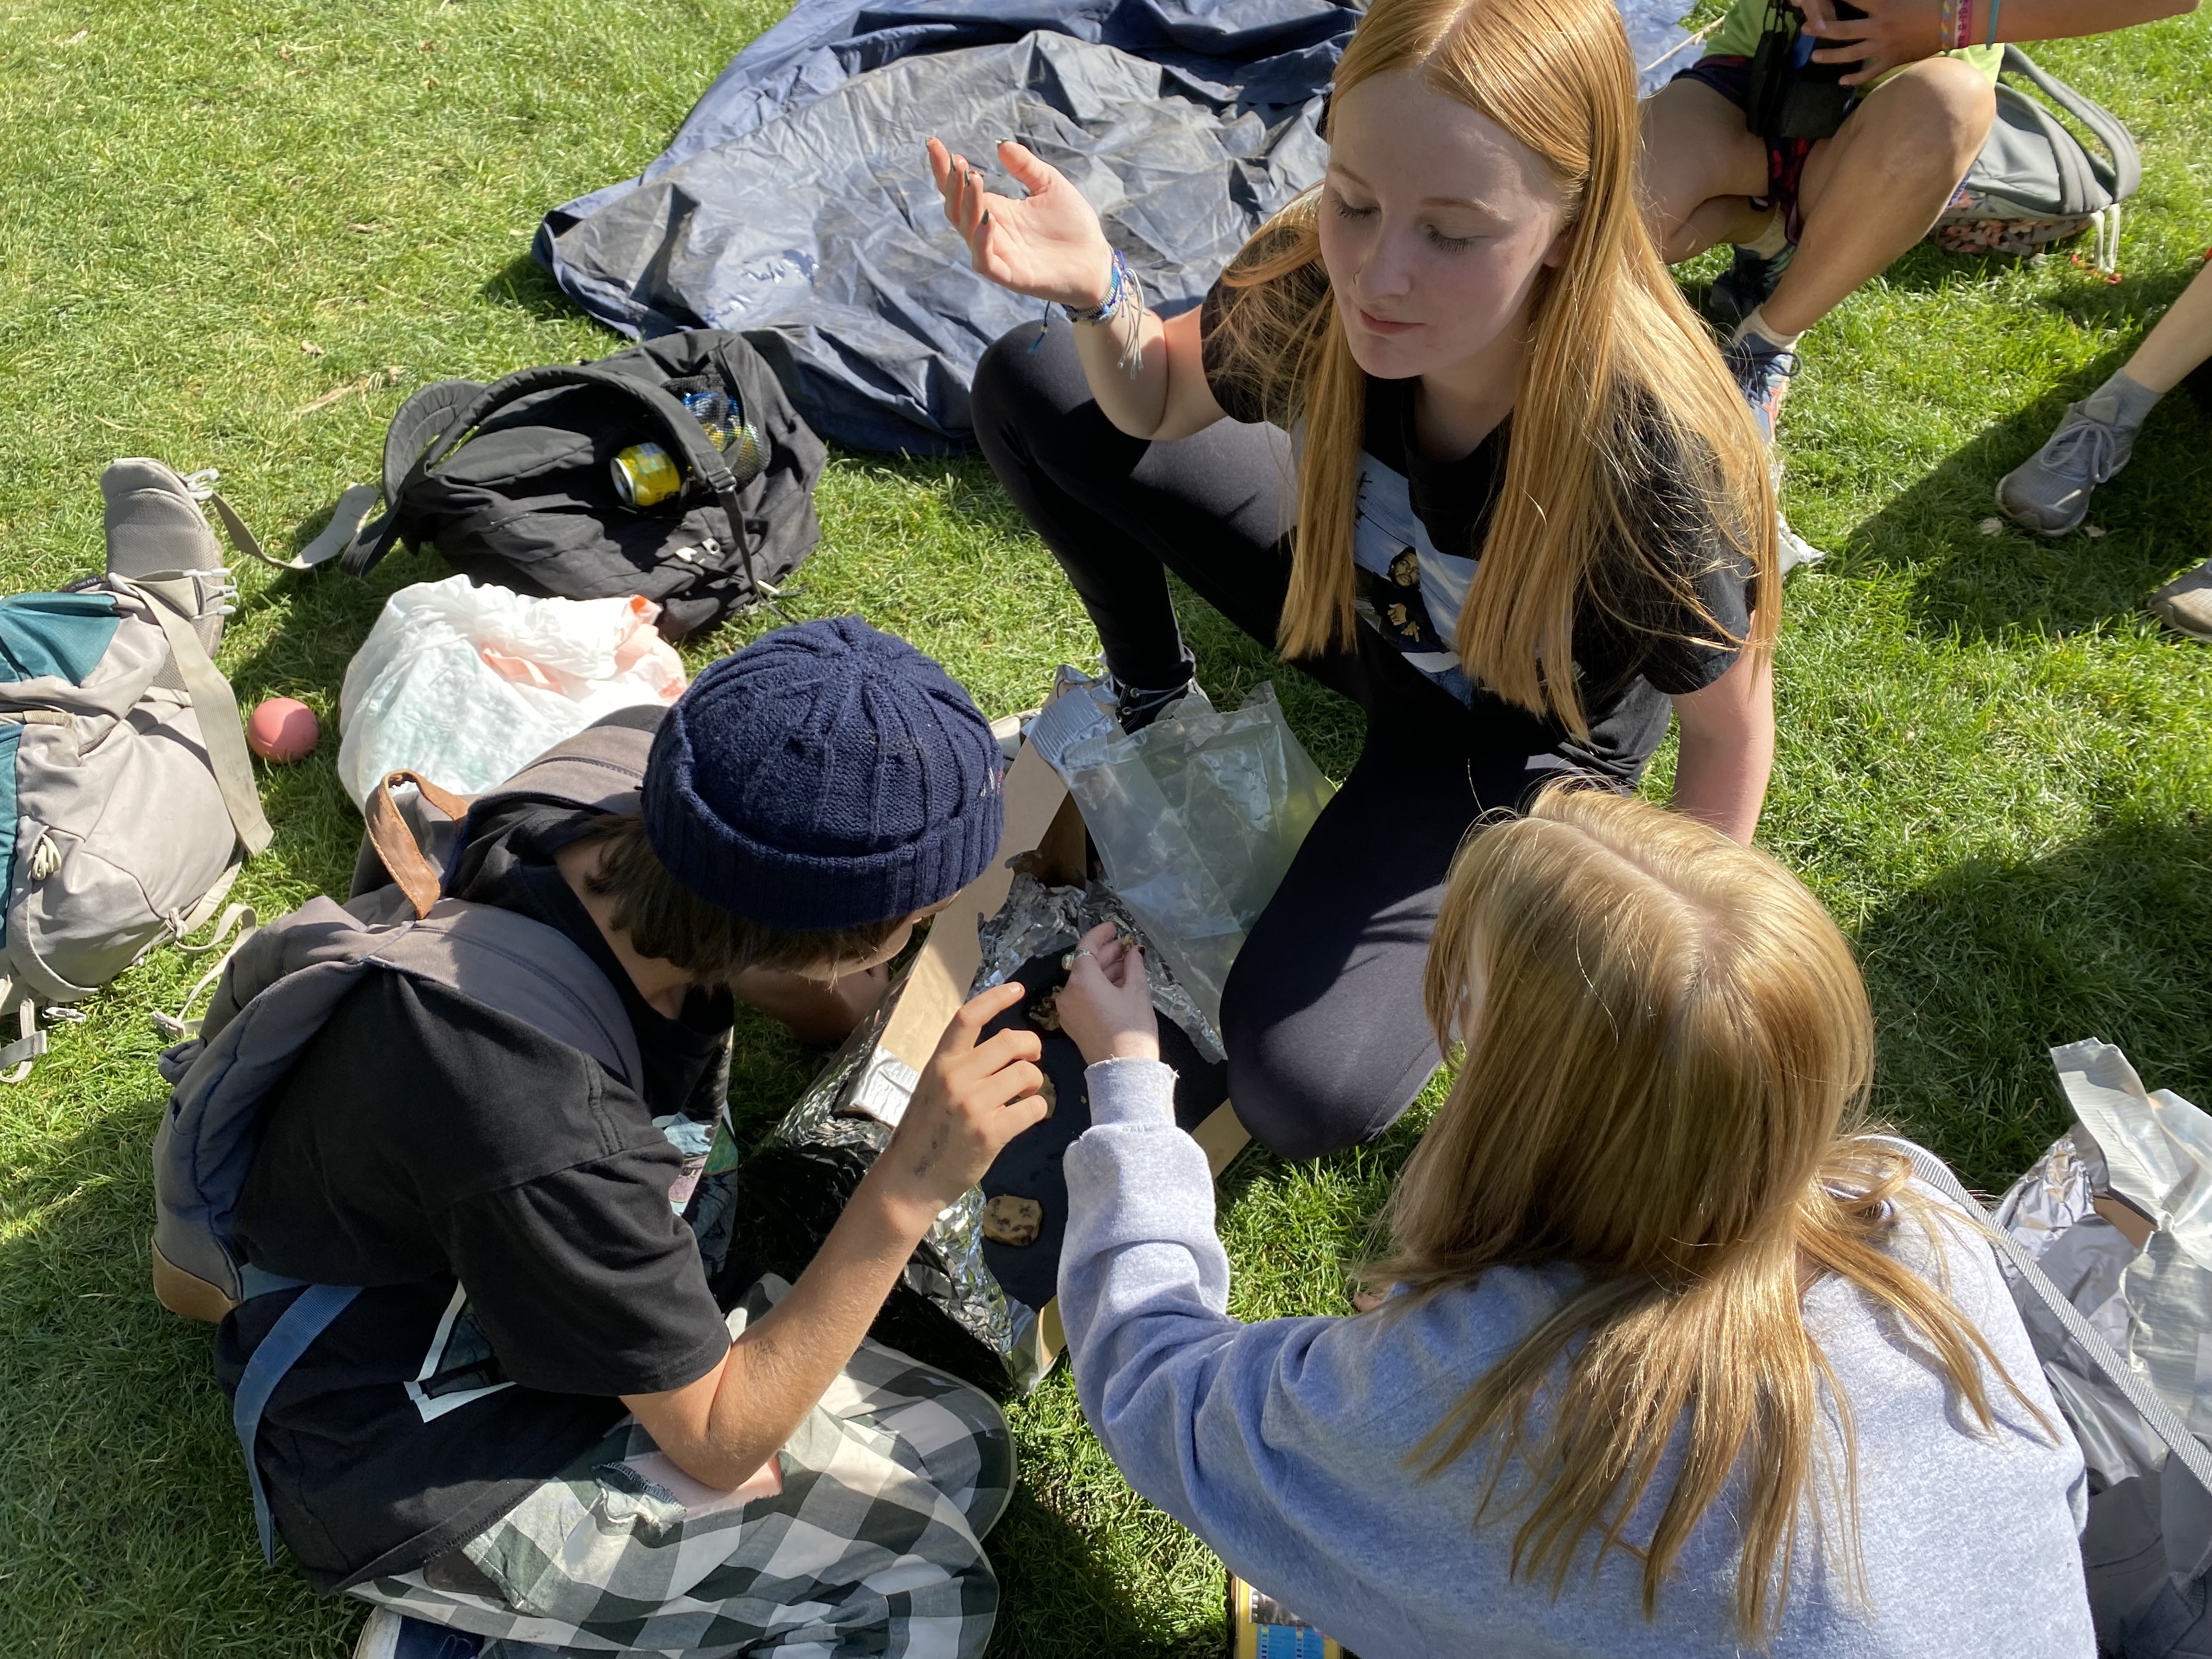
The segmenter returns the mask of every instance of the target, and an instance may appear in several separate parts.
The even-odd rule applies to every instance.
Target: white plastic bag
[[[1061,775],[1077,802],[1100,859],[1106,886],[1125,904],[1218,1031],[1223,987],[1248,932],[1273,896],[1304,839],[1334,791],[1291,732],[1269,683],[1257,687],[1237,711],[1219,712],[1195,689],[1164,717],[1133,736],[1122,732],[1101,685],[1063,667],[1060,692],[1030,726],[1028,738]]]
[[[346,672],[340,699],[339,778],[358,807],[386,772],[409,769],[458,793],[476,793],[501,781],[548,749],[614,709],[644,703],[672,703],[685,688],[684,671],[678,655],[653,629],[659,607],[641,596],[580,600],[532,598],[458,574],[441,582],[413,585],[392,594]]]

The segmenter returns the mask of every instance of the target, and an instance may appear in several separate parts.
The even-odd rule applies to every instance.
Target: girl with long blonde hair
[[[1449,860],[1470,823],[1565,772],[1632,784],[1675,717],[1682,726],[1674,805],[1745,840],[1754,828],[1772,755],[1770,653],[1780,605],[1771,487],[1755,428],[1713,345],[1673,286],[1638,216],[1635,74],[1620,19],[1607,0],[1375,0],[1346,47],[1331,94],[1324,181],[1261,228],[1198,307],[1163,322],[1070,181],[1018,144],[1000,144],[996,161],[1025,193],[998,194],[963,156],[929,142],[945,210],[983,275],[1066,309],[1071,319],[1018,329],[985,354],[973,391],[978,441],[1011,494],[1060,561],[1092,616],[1126,726],[1156,718],[1195,682],[1163,571],[1174,571],[1242,629],[1362,704],[1366,748],[1243,951],[1223,1000],[1231,1097],[1248,1128],[1281,1154],[1307,1156],[1373,1137],[1405,1109],[1439,1060],[1417,1016],[1419,968]]]
[[[1452,1088],[1387,1203],[1389,1252],[1367,1275],[1380,1304],[1355,1317],[1235,1321],[1205,1154],[1174,1124],[1171,1072],[1159,1063],[1141,958],[1103,932],[1087,940],[1058,1010],[1086,1057],[1093,1123],[1065,1158],[1071,1206],[1059,1295],[1083,1409],[1133,1487],[1190,1527],[1243,1577],[1369,1659],[1464,1655],[2080,1656],[2095,1652],[2076,1537],[2085,1476],[1979,1222],[1910,1180],[1903,1146],[1862,1127],[1875,1051],[1870,1013],[1850,949],[1817,901],[1776,863],[1682,816],[1600,789],[1548,787],[1521,818],[1474,836],[1453,868],[1427,965],[1425,1008],[1438,1042],[1463,1054]]]

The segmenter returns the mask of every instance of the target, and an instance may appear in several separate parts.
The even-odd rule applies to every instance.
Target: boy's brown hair
[[[592,892],[616,900],[613,922],[643,957],[670,962],[703,984],[727,984],[749,968],[789,972],[817,972],[872,958],[909,918],[901,915],[858,927],[816,932],[774,927],[750,921],[696,896],[670,872],[652,848],[641,815],[631,814],[615,818],[599,838],[605,844],[599,870],[587,879]]]

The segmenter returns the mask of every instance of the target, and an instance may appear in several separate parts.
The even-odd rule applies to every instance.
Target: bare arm
[[[1045,302],[1095,310],[1109,292],[1113,253],[1096,213],[1066,179],[1021,145],[1006,140],[997,146],[998,161],[1025,193],[1020,198],[991,192],[981,172],[933,137],[927,144],[933,178],[943,197],[946,218],[967,241],[974,270],[996,283]],[[1138,438],[1169,440],[1188,435],[1224,417],[1206,380],[1200,353],[1199,315],[1195,308],[1165,322],[1148,309],[1074,329],[1086,380],[1101,409],[1119,429]]]
[[[1941,38],[1942,8],[1936,0],[1852,0],[1866,15],[1863,19],[1838,19],[1831,0],[1793,0],[1806,18],[1805,31],[1832,45],[1812,53],[1815,61],[1861,65],[1841,78],[1845,85],[1862,84],[1903,64],[1925,58],[1948,48],[1951,43]],[[1996,0],[1996,42],[2030,42],[2100,33],[2193,12],[2198,0]],[[1966,44],[1980,45],[1991,41],[1991,0],[1972,0]]]
[[[1741,843],[1749,844],[1759,818],[1774,757],[1771,659],[1769,653],[1747,649],[1720,679],[1698,691],[1672,698],[1680,731],[1673,804],[1675,810],[1713,825]]]
[[[1032,1031],[1009,1030],[978,1043],[982,1025],[1024,994],[1018,984],[985,991],[955,1015],[890,1145],[864,1178],[817,1254],[787,1296],[764,1316],[749,1325],[712,1371],[682,1389],[623,1399],[659,1446],[685,1474],[725,1491],[744,1483],[787,1440],[854,1353],[916,1245],[939,1212],[981,1176],[1004,1143],[1044,1115],[1039,1041]]]

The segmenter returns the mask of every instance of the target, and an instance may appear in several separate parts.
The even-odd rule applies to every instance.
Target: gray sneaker
[[[2078,527],[2087,517],[2094,489],[2113,477],[2127,465],[2138,429],[2114,423],[2119,410],[2117,395],[2101,389],[2088,398],[2069,405],[2057,429],[2037,453],[2000,481],[1996,491],[1997,504],[2014,521],[2048,537],[2062,536]]]
[[[2148,609],[2167,625],[2197,640],[2212,642],[2212,559],[2154,592],[2145,603]]]

